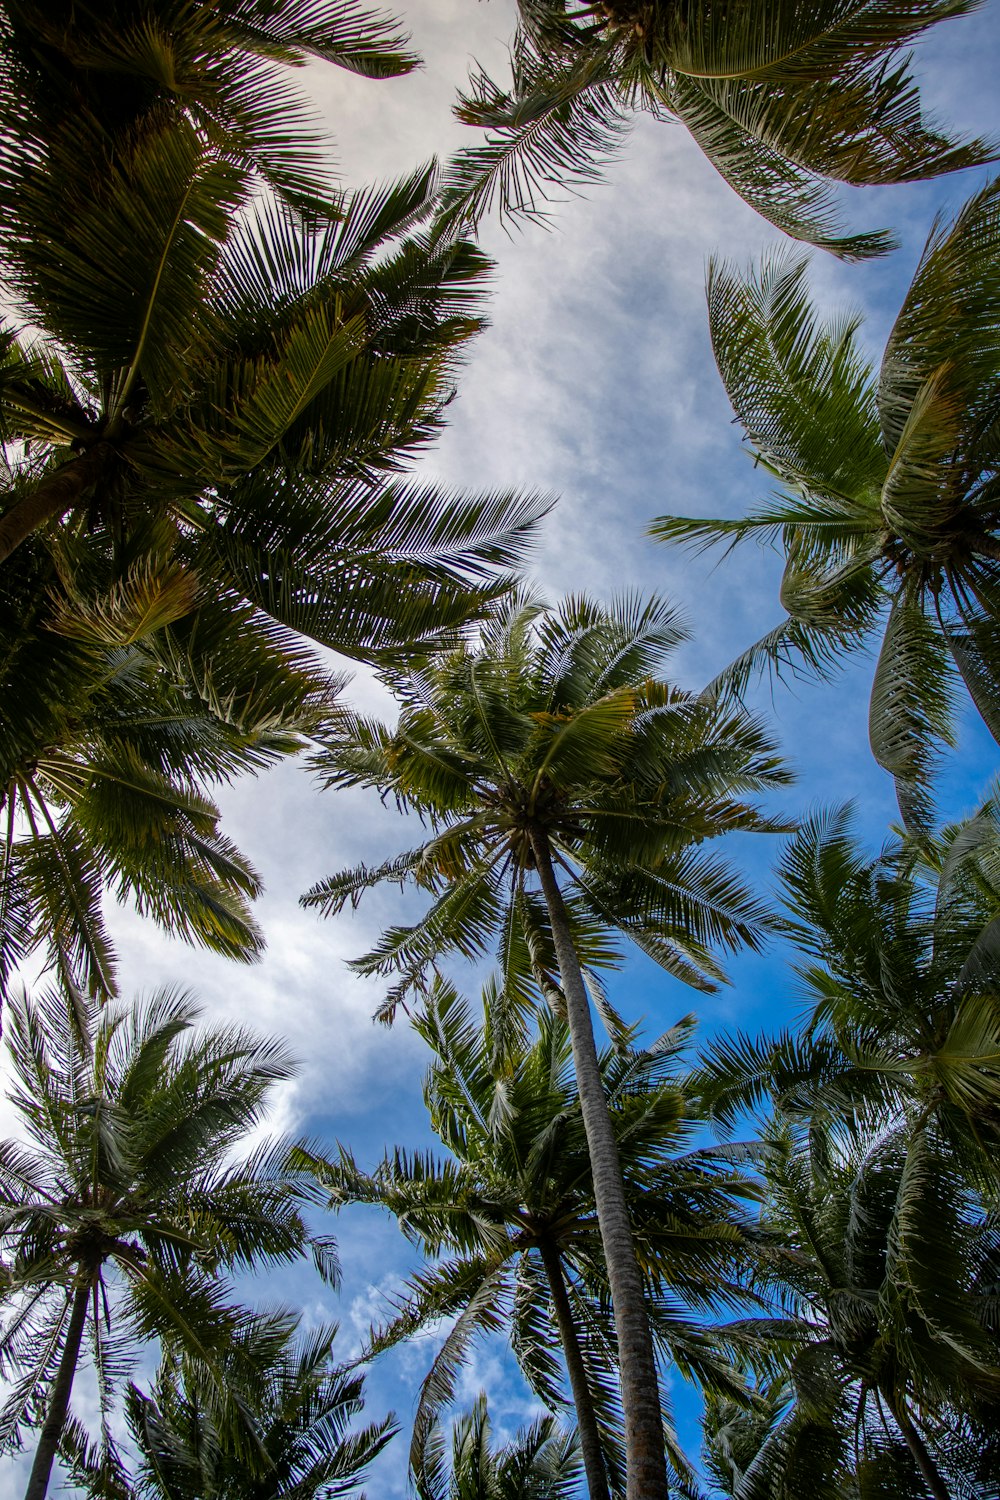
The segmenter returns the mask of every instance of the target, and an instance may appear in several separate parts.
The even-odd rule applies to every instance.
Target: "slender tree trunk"
[[[618,1153],[599,1067],[589,1000],[545,833],[535,829],[531,835],[532,849],[548,911],[566,1004],[577,1083],[590,1157],[596,1205],[613,1304],[625,1425],[627,1500],[664,1500],[668,1492],[662,1417],[652,1339],[645,1306],[642,1278],[635,1254]]]
[[[97,444],[77,457],[43,475],[35,487],[0,517],[0,562],[4,561],[28,536],[46,522],[63,514],[80,503],[85,491],[97,481],[105,467],[109,450],[107,444]]]
[[[92,1291],[92,1278],[82,1271],[81,1278],[73,1294],[71,1315],[58,1369],[50,1393],[46,1414],[25,1493],[25,1500],[44,1500],[67,1414],[72,1386],[78,1362],[89,1299]]]
[[[952,1500],[952,1496],[931,1455],[911,1418],[906,1403],[905,1396],[898,1399],[886,1391],[887,1403],[914,1460],[935,1500]]]
[[[560,1261],[559,1251],[553,1243],[541,1240],[538,1246],[548,1280],[574,1401],[581,1449],[590,1500],[609,1500],[609,1491],[599,1431],[588,1378],[581,1351]]]

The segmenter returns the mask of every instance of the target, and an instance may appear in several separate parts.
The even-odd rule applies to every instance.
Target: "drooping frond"
[[[478,219],[496,200],[501,216],[540,218],[557,192],[593,182],[616,147],[632,110],[682,122],[723,177],[755,210],[783,231],[851,259],[880,254],[893,244],[885,231],[844,233],[830,181],[882,183],[927,177],[988,161],[998,148],[988,141],[957,142],[925,115],[904,48],[932,24],[969,8],[966,3],[892,5],[785,3],[771,6],[765,19],[751,6],[686,5],[569,11],[565,4],[523,0],[511,55],[512,85],[506,89],[478,71],[456,111],[460,119],[489,132],[485,145],[460,151],[445,179],[444,224]]]

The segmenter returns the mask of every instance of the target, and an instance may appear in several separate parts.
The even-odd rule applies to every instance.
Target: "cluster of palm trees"
[[[656,535],[701,544],[758,533],[785,544],[784,622],[697,695],[663,676],[685,628],[663,598],[546,602],[518,580],[525,547],[548,502],[532,494],[447,492],[408,477],[411,461],[442,429],[466,344],[480,330],[490,265],[473,238],[483,213],[538,216],[552,189],[592,178],[638,109],[679,120],[743,198],[786,233],[852,259],[889,249],[886,232],[843,233],[829,184],[903,182],[989,161],[991,143],[954,141],[924,118],[904,48],[966,0],[604,0],[521,0],[509,88],[479,73],[457,111],[486,141],[377,189],[338,191],[287,65],[314,59],[385,80],[416,65],[396,24],[348,0],[0,0],[0,247],[6,316],[0,339],[0,983],[19,1135],[0,1144],[0,1451],[34,1448],[26,1500],[44,1500],[57,1466],[92,1500],[301,1500],[350,1492],[396,1431],[392,1418],[360,1428],[365,1363],[421,1330],[444,1328],[417,1402],[408,1465],[420,1499],[649,1499],[720,1489],[737,1500],[944,1499],[1000,1493],[1000,1252],[996,1155],[1000,1125],[1000,812],[990,802],[968,824],[937,830],[932,789],[961,686],[1000,740],[1000,197],[991,183],[930,239],[875,375],[860,351],[856,321],[818,322],[805,292],[805,264],[778,257],[751,273],[714,264],[708,285],[712,336],[722,377],[754,451],[785,493],[743,521],[661,517]],[[380,1019],[405,1013],[431,1051],[424,1103],[446,1156],[395,1149],[369,1171],[345,1148],[261,1136],[271,1086],[294,1071],[283,1046],[235,1029],[200,1028],[186,996],[121,1000],[106,899],[122,898],[173,934],[244,962],[261,952],[256,871],[222,830],[216,788],[303,750],[324,789],[371,788],[420,820],[419,843],[393,859],[331,874],[302,899],[329,916],[385,881],[422,892],[423,914],[388,930],[354,968],[388,982]],[[804,824],[772,809],[791,778],[769,733],[740,697],[760,667],[824,673],[882,631],[871,709],[872,749],[895,780],[905,828],[873,859],[838,812]],[[635,949],[703,992],[724,980],[724,955],[777,932],[796,944],[809,1008],[796,1034],[721,1039],[692,1059],[690,1018],[647,1047],[609,1001],[603,977]],[[248,1305],[246,1273],[306,1257],[335,1285],[337,1256],[320,1214],[359,1202],[386,1208],[426,1260],[350,1366],[335,1355],[335,1328]],[[447,1432],[461,1365],[479,1338],[503,1336],[546,1418],[493,1443],[485,1396]],[[793,833],[781,863],[786,910],[776,911],[708,841],[730,833]],[[399,705],[391,725],[355,713],[319,647],[372,665]],[[705,1455],[692,1459],[673,1430],[662,1375],[670,1367],[704,1392]],[[96,1425],[71,1405],[85,1361],[96,1377]],[[32,1000],[16,980],[37,952],[52,986]],[[481,1020],[457,988],[459,971],[483,987]]]
[[[805,1013],[798,1035],[726,1039],[708,1050],[700,1065],[697,1089],[709,1111],[725,1122],[769,1099],[776,1109],[761,1135],[768,1154],[761,1228],[776,1230],[783,1258],[778,1288],[790,1314],[775,1336],[789,1339],[792,1351],[772,1410],[717,1413],[716,1455],[739,1478],[735,1493],[802,1493],[809,1474],[820,1493],[927,1493],[936,1496],[994,1493],[1000,1478],[994,1416],[998,1387],[996,1191],[997,975],[994,955],[996,808],[988,807],[973,823],[951,829],[921,856],[896,839],[873,860],[859,848],[844,812],[814,819],[795,836],[780,863],[790,932],[798,949]],[[738,1447],[757,1423],[749,1450]]]

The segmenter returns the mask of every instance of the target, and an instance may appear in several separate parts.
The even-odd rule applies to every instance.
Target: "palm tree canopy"
[[[811,819],[786,849],[780,865],[789,916],[787,927],[800,955],[796,970],[800,998],[806,1006],[801,1034],[756,1040],[740,1035],[713,1042],[699,1064],[699,1096],[725,1124],[769,1094],[794,1118],[866,1121],[873,1130],[893,1118],[915,1131],[931,1120],[972,1182],[995,1182],[1000,1098],[1000,1012],[997,925],[1000,908],[1000,823],[996,802],[990,802],[969,822],[949,828],[920,859],[908,845],[891,844],[874,860],[853,839],[846,811]]]
[[[435,202],[433,165],[392,184],[351,193],[329,191],[321,139],[306,140],[286,65],[314,56],[380,75],[411,66],[390,23],[351,0],[279,0],[275,5],[143,2],[93,8],[11,0],[0,8],[0,246],[10,313],[0,337],[0,433],[8,462],[0,499],[0,560],[40,528],[106,533],[115,548],[150,516],[171,518],[189,561],[208,584],[234,591],[286,623],[350,653],[409,645],[464,620],[507,582],[494,579],[518,558],[539,502],[508,495],[459,496],[385,481],[439,429],[462,343],[479,328],[486,259],[467,241],[434,248],[421,228]],[[261,197],[259,178],[278,195]]]
[[[460,344],[478,328],[485,260],[469,243],[435,251],[418,229],[433,200],[433,170],[424,167],[396,185],[334,196],[325,208],[261,203],[252,214],[234,150],[206,120],[224,98],[250,115],[249,95],[265,76],[239,59],[248,47],[270,60],[338,50],[364,13],[309,4],[267,7],[148,6],[98,22],[91,8],[50,11],[13,3],[0,13],[0,67],[8,67],[12,95],[2,106],[0,249],[18,320],[0,335],[0,600],[4,709],[0,735],[0,795],[6,820],[0,887],[0,973],[45,940],[66,981],[114,993],[113,952],[99,912],[102,888],[111,885],[169,928],[234,956],[255,957],[262,942],[247,905],[260,881],[240,852],[222,836],[207,785],[297,749],[321,709],[330,712],[330,684],[290,633],[297,630],[362,658],[443,639],[503,588],[544,501],[507,494],[461,495],[385,478],[438,429]],[[80,110],[67,112],[55,82],[69,68]],[[207,105],[182,60],[209,73]],[[237,48],[223,68],[212,48]]]
[[[71,126],[102,142],[106,159],[125,136],[146,133],[163,121],[188,120],[215,150],[281,192],[298,197],[324,192],[328,170],[325,147],[287,67],[314,57],[378,79],[406,72],[419,64],[393,20],[352,0],[282,0],[264,7],[250,0],[193,0],[111,0],[98,6],[79,6],[67,0],[5,0],[0,9],[0,74],[4,83],[0,133],[22,145],[28,140],[50,167],[65,165]]]
[[[716,1408],[709,1430],[717,1464],[741,1500],[841,1500],[846,1494],[918,1496],[993,1492],[998,1478],[994,1412],[1000,1385],[1000,1351],[996,1339],[996,1218],[970,1193],[958,1161],[932,1128],[910,1141],[903,1130],[854,1131],[842,1124],[831,1131],[818,1125],[800,1139],[788,1128],[773,1128],[763,1163],[767,1188],[763,1222],[785,1247],[775,1256],[772,1286],[782,1305],[782,1318],[760,1324],[761,1343],[771,1341],[786,1375],[764,1383],[764,1401],[723,1434],[725,1412]],[[932,1489],[930,1476],[951,1486]]]
[[[553,187],[591,182],[620,143],[635,109],[684,124],[721,175],[754,209],[783,231],[851,259],[883,252],[893,244],[886,232],[844,234],[829,180],[858,184],[909,181],[983,162],[996,154],[997,145],[978,140],[959,144],[924,115],[905,49],[938,21],[974,9],[974,0],[778,0],[765,4],[742,0],[615,0],[583,8],[567,0],[519,0],[520,21],[511,51],[512,87],[505,90],[480,71],[456,112],[462,120],[490,131],[485,145],[460,152],[450,170],[444,197],[446,221],[475,220],[497,200],[504,215],[539,217]]]
[[[726,675],[738,689],[763,661],[823,672],[844,653],[870,643],[884,625],[871,702],[870,731],[875,757],[894,777],[906,821],[919,826],[930,821],[929,784],[939,744],[951,742],[955,683],[963,684],[991,733],[1000,738],[1000,680],[996,672],[1000,591],[1000,513],[997,496],[998,451],[995,416],[1000,373],[1000,180],[970,199],[953,223],[932,232],[875,374],[860,349],[856,316],[820,323],[809,305],[802,264],[775,258],[750,275],[714,264],[708,283],[713,345],[727,391],[756,455],[781,483],[783,492],[744,519],[659,518],[653,534],[701,546],[744,539],[781,540],[787,559],[780,597],[788,618],[740,659]]]
[[[505,983],[520,992],[557,990],[552,940],[541,896],[532,884],[532,833],[543,830],[565,879],[566,898],[584,966],[599,967],[618,961],[608,929],[619,928],[660,964],[692,983],[710,988],[722,975],[712,945],[758,944],[767,911],[723,861],[695,852],[693,846],[731,830],[770,831],[779,826],[746,797],[785,784],[790,779],[761,724],[745,710],[686,693],[653,675],[683,634],[674,610],[662,600],[620,599],[606,608],[577,597],[550,611],[522,595],[493,614],[477,642],[434,657],[421,672],[388,676],[403,705],[395,728],[350,714],[337,725],[313,760],[326,786],[374,786],[431,824],[431,836],[421,846],[376,868],[361,866],[318,883],[302,900],[332,914],[381,881],[410,882],[433,897],[426,917],[410,927],[394,927],[356,966],[361,972],[402,976],[385,1005],[387,1017],[437,955],[454,950],[477,961],[497,939]]]
[[[483,1393],[470,1411],[462,1415],[452,1426],[450,1464],[445,1435],[439,1420],[432,1424],[424,1441],[413,1477],[417,1500],[464,1500],[475,1495],[476,1500],[571,1500],[578,1491],[580,1468],[579,1454],[572,1434],[560,1432],[551,1417],[538,1419],[527,1428],[520,1428],[508,1442],[492,1446],[492,1433],[486,1398]]]
[[[487,261],[469,242],[434,248],[417,228],[434,202],[434,171],[425,167],[395,185],[333,196],[323,217],[271,205],[237,214],[244,195],[184,122],[120,151],[100,182],[59,185],[0,241],[20,320],[41,332],[32,339],[8,327],[3,337],[0,406],[9,467],[0,523],[0,555],[6,556],[41,526],[58,543],[63,515],[115,548],[154,517],[172,520],[185,561],[218,590],[230,589],[291,627],[356,656],[440,636],[502,590],[544,502],[507,493],[462,496],[385,477],[439,431],[462,343],[479,328]]]
[[[0,1248],[4,1265],[0,1373],[10,1384],[0,1420],[0,1446],[18,1447],[26,1427],[36,1426],[64,1341],[71,1294],[82,1285],[90,1286],[90,1341],[105,1415],[136,1343],[154,1339],[199,1364],[218,1419],[234,1422],[223,1357],[248,1315],[235,1304],[225,1274],[295,1259],[311,1248],[316,1266],[327,1279],[337,1277],[332,1242],[308,1233],[294,1181],[285,1169],[289,1143],[265,1141],[247,1152],[247,1135],[261,1125],[270,1088],[295,1070],[282,1046],[233,1027],[194,1032],[195,1008],[188,997],[164,991],[133,1007],[95,1007],[53,991],[38,1000],[12,1000],[6,1030],[14,1077],[12,1103],[24,1123],[28,1140],[0,1142]]]
[[[256,958],[263,943],[247,902],[260,891],[252,865],[220,831],[213,786],[258,770],[301,747],[305,735],[332,713],[339,685],[292,633],[233,597],[215,596],[175,555],[169,530],[156,550],[149,536],[112,562],[83,543],[53,551],[30,540],[18,554],[17,589],[0,598],[0,694],[6,707],[0,727],[0,980],[5,985],[31,948],[44,943],[63,980],[107,997],[115,993],[114,952],[101,911],[108,887],[170,931],[240,959]]]
[[[337,1209],[358,1201],[387,1208],[405,1235],[435,1262],[409,1280],[395,1317],[371,1334],[368,1353],[384,1350],[443,1318],[456,1319],[421,1386],[410,1459],[418,1482],[424,1444],[441,1407],[452,1399],[459,1370],[477,1339],[508,1329],[514,1352],[534,1393],[553,1410],[566,1404],[554,1347],[560,1343],[546,1261],[554,1254],[568,1296],[611,1476],[621,1476],[615,1345],[589,1158],[566,1022],[543,1009],[533,1037],[497,986],[487,988],[481,1027],[451,986],[438,980],[414,1024],[435,1053],[423,1089],[432,1127],[450,1154],[445,1160],[397,1147],[370,1174],[360,1170],[344,1146],[336,1158],[302,1157]],[[743,1200],[756,1197],[755,1184],[734,1163],[735,1153],[694,1145],[697,1122],[682,1091],[680,1056],[693,1028],[688,1018],[644,1050],[633,1047],[633,1032],[616,1027],[617,1042],[598,1059],[633,1222],[635,1243],[660,1352],[688,1377],[729,1392],[739,1387],[706,1322],[723,1307],[744,1304],[738,1273],[751,1252]],[[675,1437],[670,1456],[683,1474],[687,1468]]]
[[[164,1361],[149,1395],[132,1384],[125,1398],[129,1430],[139,1461],[129,1464],[117,1447],[101,1454],[74,1432],[64,1447],[75,1481],[92,1500],[281,1500],[293,1494],[297,1500],[328,1500],[357,1490],[368,1467],[396,1433],[393,1417],[359,1428],[352,1425],[363,1409],[364,1375],[338,1366],[332,1357],[337,1325],[317,1327],[307,1334],[298,1334],[298,1320],[281,1315],[249,1324],[224,1359],[227,1378],[239,1390],[244,1420],[252,1427],[254,1442],[250,1454],[233,1443],[233,1433],[218,1421],[217,1403],[206,1397],[203,1377],[195,1366],[172,1357]]]
[[[727,1492],[745,1500],[877,1494],[943,1497],[994,1491],[999,1473],[994,1415],[1000,1388],[1000,1352],[995,1338],[997,1061],[1000,1026],[996,999],[997,809],[991,801],[972,820],[948,829],[931,845],[894,840],[874,860],[856,843],[846,810],[813,818],[793,839],[780,862],[791,936],[800,954],[795,970],[805,1009],[800,1033],[754,1041],[741,1035],[713,1042],[690,1083],[703,1104],[727,1126],[743,1111],[771,1103],[776,1109],[760,1160],[767,1187],[762,1227],[780,1249],[762,1255],[758,1289],[770,1285],[781,1317],[760,1323],[752,1364],[763,1381],[756,1411],[714,1405],[708,1428],[711,1464]],[[743,1332],[750,1352],[753,1326]]]
[[[268,322],[259,295],[253,307],[253,275],[282,231],[291,241],[283,275],[295,278],[295,234],[280,212],[268,238],[265,225],[245,224],[241,256],[234,215],[250,191],[246,145],[256,135],[259,158],[286,150],[297,161],[302,142],[278,62],[334,51],[338,25],[365,17],[359,9],[283,0],[263,15],[258,6],[158,3],[94,9],[10,0],[0,14],[0,62],[10,86],[0,116],[3,193],[0,232],[5,274],[21,321],[43,332],[47,343],[23,348],[11,327],[5,332],[5,396],[16,398],[4,436],[47,446],[63,464],[62,487],[77,481],[61,510],[98,505],[103,515],[122,506],[126,492],[149,489],[151,463],[176,503],[190,487],[191,449],[209,436],[195,416],[186,465],[152,438],[166,416],[217,404],[220,380],[235,379],[228,404],[241,407],[241,432],[228,432],[229,445],[266,453],[358,349],[357,307],[341,319],[329,281],[330,236],[355,250],[355,270],[372,248],[344,196],[314,208],[331,234],[319,246],[319,263],[327,273],[326,299],[314,290],[312,316]],[[387,209],[396,231],[412,223],[423,172]],[[381,207],[359,194],[367,228],[380,241],[390,228]],[[227,467],[221,453],[201,454],[202,485],[220,481]],[[297,388],[279,392],[267,375],[276,355],[289,366],[281,379]]]

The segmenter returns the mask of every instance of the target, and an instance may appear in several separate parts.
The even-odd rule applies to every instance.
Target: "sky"
[[[581,589],[603,599],[623,589],[665,593],[684,609],[693,637],[677,651],[671,675],[695,689],[777,620],[778,559],[751,546],[721,562],[654,545],[644,532],[656,514],[739,514],[766,490],[744,450],[711,356],[702,288],[710,254],[745,262],[779,240],[720,180],[680,127],[640,120],[603,184],[553,207],[552,226],[509,235],[491,221],[480,236],[497,263],[489,329],[472,346],[445,435],[417,466],[427,479],[469,489],[523,487],[559,497],[540,534],[529,568],[550,599]],[[298,1078],[277,1093],[271,1129],[347,1143],[366,1167],[389,1145],[431,1143],[420,1095],[425,1045],[401,1023],[388,1032],[370,1021],[381,986],[352,976],[345,963],[415,907],[394,888],[372,894],[357,911],[330,922],[299,909],[296,898],[326,873],[401,850],[410,834],[373,793],[319,793],[299,766],[286,766],[223,791],[225,829],[260,869],[267,887],[259,908],[269,950],[256,967],[240,967],[167,940],[126,910],[112,913],[128,997],[170,983],[196,992],[209,1022],[237,1020],[283,1036],[302,1063]],[[499,73],[514,13],[508,1],[417,0],[400,12],[427,66],[412,76],[379,84],[315,65],[300,76],[335,144],[336,171],[345,186],[406,174],[418,162],[447,153],[471,137],[449,114],[472,59]],[[870,661],[823,685],[761,686],[754,695],[799,777],[782,808],[792,818],[824,804],[856,800],[860,825],[875,846],[897,816],[890,783],[870,759],[866,725]],[[844,194],[853,225],[895,227],[903,246],[884,261],[846,267],[816,252],[811,275],[817,302],[827,312],[855,306],[866,314],[865,338],[876,358],[936,213],[952,214],[983,178],[974,173],[925,185]],[[261,1297],[301,1307],[306,1321],[340,1320],[344,1355],[353,1351],[414,1258],[394,1225],[371,1210],[350,1210],[337,1221],[345,1279],[339,1297],[299,1270],[268,1277]],[[694,1008],[706,1036],[722,1027],[775,1025],[794,1015],[795,990],[777,950],[732,962],[732,985],[713,997],[697,996],[637,958],[612,983],[613,999],[628,1019],[644,1018],[648,1038]],[[995,78],[1000,12],[993,0],[979,13],[937,27],[917,51],[926,108],[968,135],[996,131]],[[946,779],[945,812],[952,818],[973,810],[996,771],[996,747],[969,721]],[[485,1384],[498,1423],[512,1427],[535,1411],[501,1350],[482,1349],[459,1394],[468,1403]],[[430,1361],[418,1343],[372,1368],[367,1420],[393,1406],[406,1430],[417,1387]],[[389,1447],[368,1494],[403,1494],[406,1435]],[[778,841],[745,837],[731,852],[765,885]],[[347,696],[391,716],[391,707],[371,680],[359,673]],[[12,1461],[0,1476],[0,1500],[21,1494],[25,1465]],[[692,1433],[692,1399],[673,1392],[686,1432]],[[91,1399],[83,1381],[77,1397],[83,1410]],[[14,1127],[3,1105],[0,1134]]]

